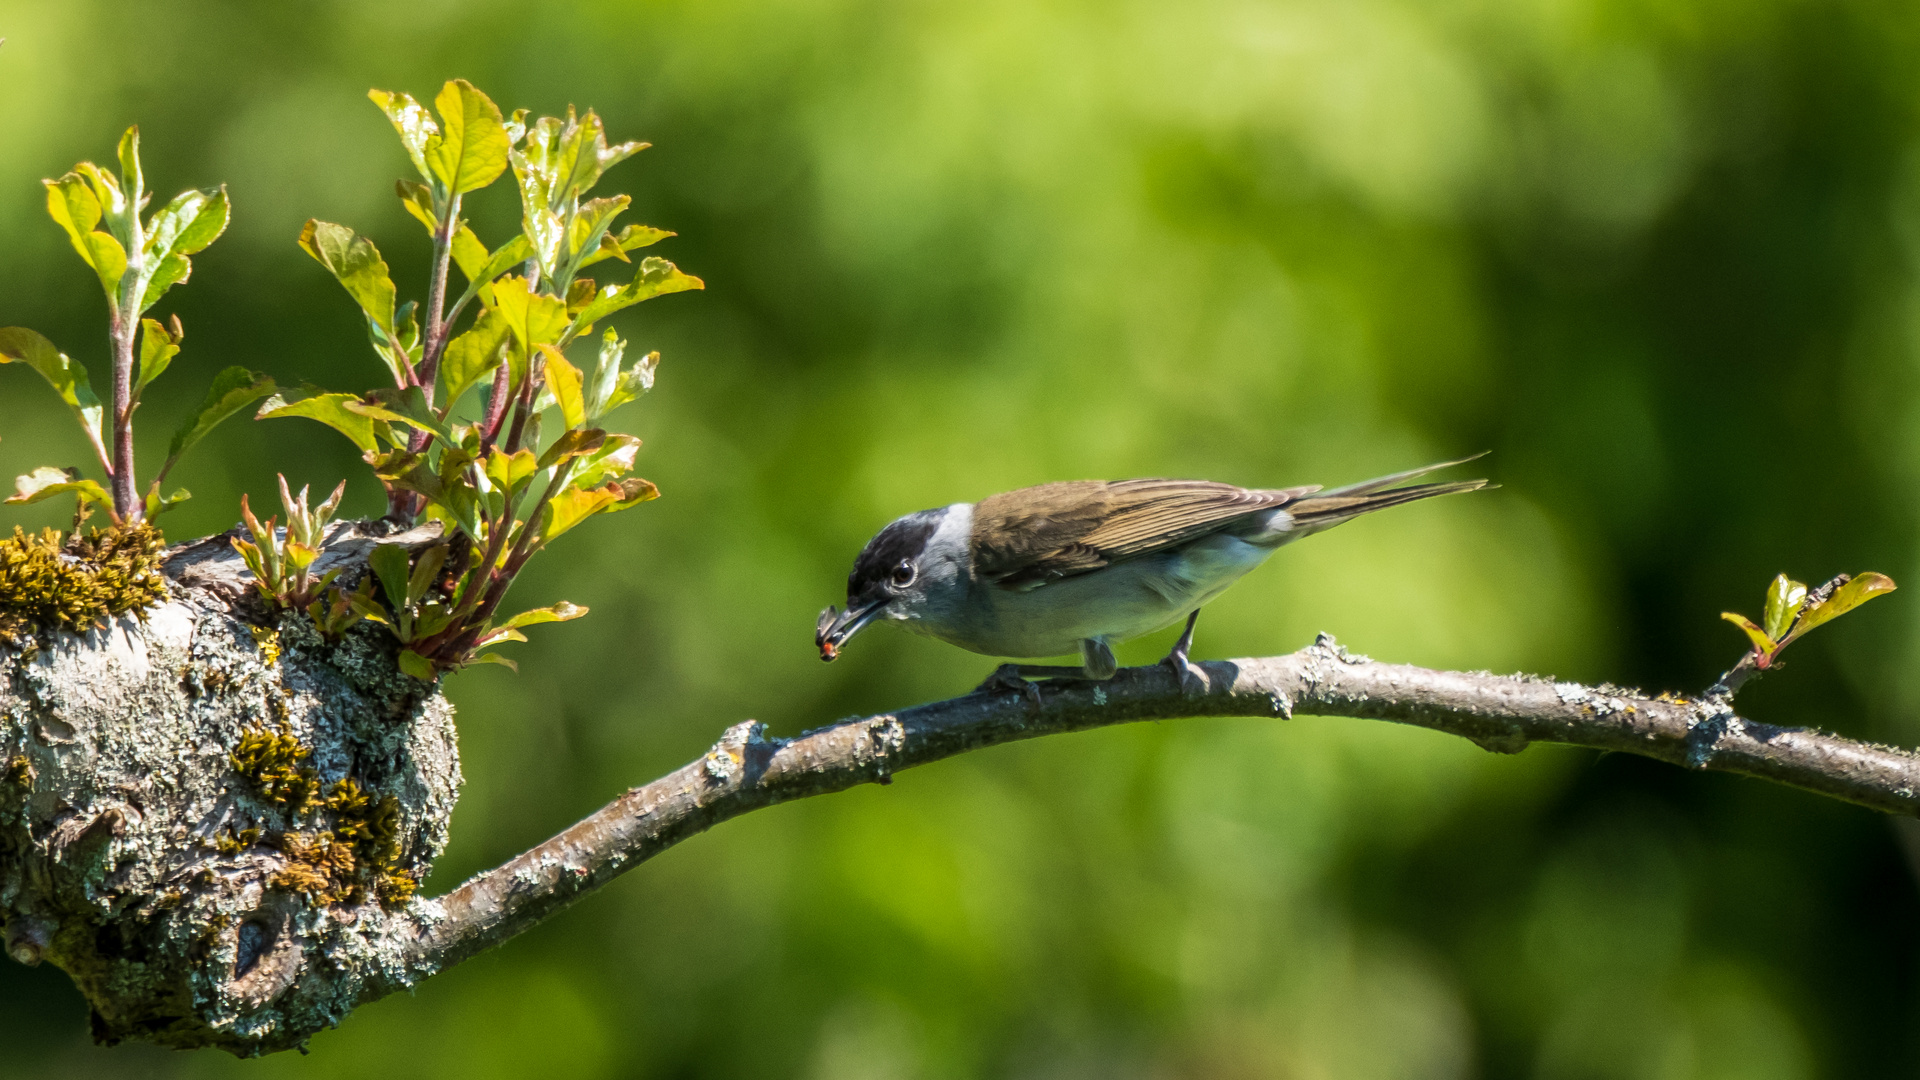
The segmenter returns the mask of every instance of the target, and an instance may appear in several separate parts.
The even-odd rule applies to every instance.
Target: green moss
[[[113,616],[142,609],[166,599],[166,589],[158,568],[164,540],[160,532],[148,523],[137,523],[77,533],[62,543],[62,534],[49,528],[32,535],[16,526],[12,537],[0,540],[0,639],[18,642],[44,626],[80,631],[104,623]]]
[[[23,754],[17,754],[7,761],[3,774],[0,774],[0,781],[10,786],[25,789],[30,789],[35,778],[35,771],[29,758]]]

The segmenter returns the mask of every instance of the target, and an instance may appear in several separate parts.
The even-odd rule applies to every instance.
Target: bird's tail
[[[1487,479],[1421,484],[1398,487],[1392,485],[1441,469],[1481,458],[1484,454],[1436,464],[1305,496],[1287,505],[1285,509],[1297,530],[1319,531],[1375,511],[1436,496],[1497,487]]]

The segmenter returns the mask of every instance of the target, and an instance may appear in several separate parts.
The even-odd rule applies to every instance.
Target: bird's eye
[[[916,568],[909,562],[902,562],[894,570],[891,576],[892,584],[898,588],[904,588],[912,584],[916,576]]]

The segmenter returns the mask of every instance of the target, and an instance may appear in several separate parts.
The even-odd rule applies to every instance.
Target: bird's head
[[[951,576],[950,560],[944,557],[938,536],[951,508],[940,508],[908,514],[884,527],[861,551],[848,578],[846,610],[840,612],[831,606],[823,611],[816,625],[816,644],[824,661],[835,660],[847,641],[876,619],[914,619],[927,605],[929,591]]]

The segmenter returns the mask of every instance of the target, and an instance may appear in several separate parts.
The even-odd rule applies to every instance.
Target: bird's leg
[[[1097,681],[1105,681],[1111,679],[1118,670],[1118,662],[1110,646],[1104,641],[1097,638],[1082,639],[1081,646],[1083,668],[1081,677]]]
[[[1063,665],[1003,664],[975,689],[975,693],[992,693],[1015,692],[1022,693],[1034,704],[1040,704],[1039,685],[1029,680],[1040,678],[1103,681],[1111,679],[1118,669],[1117,659],[1107,644],[1096,639],[1086,639],[1081,642],[1083,665],[1078,667]]]
[[[1161,662],[1172,670],[1179,682],[1183,692],[1193,694],[1204,692],[1207,686],[1203,671],[1188,658],[1198,613],[1197,609],[1189,615],[1184,630],[1170,652]]]

